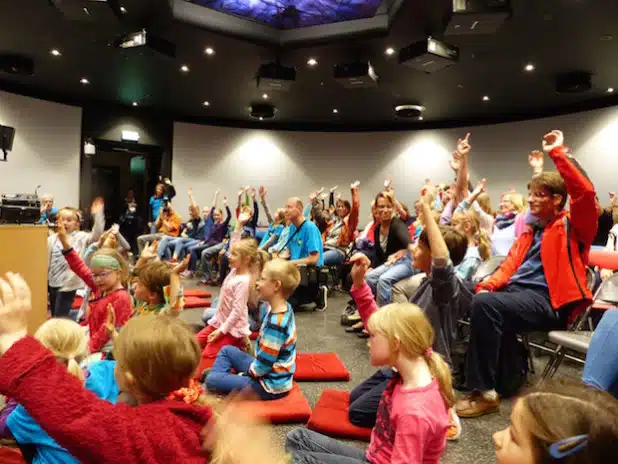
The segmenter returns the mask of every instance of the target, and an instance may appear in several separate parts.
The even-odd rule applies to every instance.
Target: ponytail
[[[447,407],[450,408],[455,404],[455,395],[452,384],[452,375],[449,367],[440,354],[434,352],[430,349],[431,354],[425,357],[427,364],[432,375],[438,382],[443,399]]]
[[[67,371],[72,375],[77,378],[82,382],[84,382],[85,381],[84,374],[81,368],[77,362],[74,356],[70,356],[67,361]]]
[[[83,382],[85,378],[79,363],[87,356],[88,350],[87,340],[82,327],[78,324],[70,319],[58,318],[51,318],[38,328],[34,336],[38,340],[47,348],[52,352],[58,362],[65,364],[69,373]]]
[[[483,261],[487,261],[491,258],[492,254],[491,247],[491,243],[488,232],[484,229],[480,228],[476,234],[475,238],[478,244],[479,255]]]

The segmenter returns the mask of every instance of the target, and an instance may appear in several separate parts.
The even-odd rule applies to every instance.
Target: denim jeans
[[[140,255],[146,246],[152,242],[163,239],[168,236],[163,233],[154,233],[150,234],[140,235],[137,239],[138,251]]]
[[[209,247],[205,249],[201,252],[201,259],[203,275],[205,280],[208,280],[212,278],[212,265],[211,260],[216,257],[219,252],[223,249],[224,245],[223,243],[220,243]]]
[[[160,259],[171,259],[171,253],[170,249],[174,246],[179,237],[165,236],[160,240],[158,248],[157,253]]]
[[[343,263],[345,258],[345,254],[339,250],[333,249],[328,249],[324,251],[323,258],[325,266],[333,266],[338,265]]]
[[[586,359],[583,375],[583,383],[608,392],[618,399],[618,309],[611,309],[606,312],[596,328],[590,343]]]
[[[292,462],[295,464],[356,464],[369,462],[365,456],[365,452],[363,450],[344,443],[338,440],[304,428],[298,428],[288,433],[286,440],[286,451],[292,455]]]
[[[399,260],[392,264],[384,264],[374,269],[368,273],[365,278],[374,295],[377,295],[377,300],[378,306],[382,306],[391,303],[392,299],[392,289],[393,285],[401,280],[410,277],[419,271],[412,267],[412,257],[407,253]]]
[[[236,347],[228,345],[222,348],[217,355],[215,362],[206,379],[205,386],[209,391],[221,394],[226,394],[236,391],[241,391],[247,388],[251,388],[262,400],[272,400],[284,397],[288,393],[276,394],[272,394],[266,391],[258,381],[248,375],[231,374],[232,369],[238,373],[247,373],[251,365],[255,358]]]

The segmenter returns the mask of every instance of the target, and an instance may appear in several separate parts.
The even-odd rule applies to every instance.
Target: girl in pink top
[[[412,303],[386,305],[371,315],[367,325],[370,333],[369,346],[371,364],[375,366],[391,365],[399,373],[392,379],[381,398],[369,446],[366,452],[307,429],[296,429],[287,435],[286,448],[293,456],[293,464],[307,464],[317,462],[325,464],[356,464],[360,463],[385,464],[437,464],[445,447],[447,430],[449,425],[449,410],[455,399],[449,367],[439,354],[432,352],[434,337],[433,329],[420,308]]]
[[[248,321],[248,309],[247,305],[252,277],[252,266],[259,256],[257,243],[253,238],[238,240],[240,233],[236,231],[232,233],[229,261],[231,271],[223,282],[219,297],[219,302],[215,316],[210,319],[206,328],[197,334],[198,341],[203,349],[202,358],[210,358],[213,362],[222,346],[231,345],[245,350],[245,337],[251,334]],[[237,221],[237,230],[240,225],[242,230],[245,213],[241,213]]]

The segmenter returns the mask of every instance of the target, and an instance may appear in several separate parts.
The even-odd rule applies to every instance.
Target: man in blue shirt
[[[323,266],[323,249],[322,238],[318,228],[314,223],[304,218],[302,201],[295,196],[287,200],[285,208],[286,219],[290,222],[289,236],[287,246],[290,261],[296,265],[315,266],[319,267]],[[289,300],[293,306],[315,300],[318,309],[323,310],[326,306],[326,294],[327,290],[325,286],[319,287],[318,282],[309,282],[305,285],[301,284]],[[304,273],[303,268],[300,275]]]

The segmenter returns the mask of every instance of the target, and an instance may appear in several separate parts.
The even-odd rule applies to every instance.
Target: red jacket
[[[106,294],[96,287],[92,276],[92,272],[79,256],[75,250],[71,249],[65,252],[65,257],[72,271],[81,278],[84,282],[91,290],[86,319],[89,329],[89,349],[91,353],[99,352],[111,338],[106,328],[105,324],[107,317],[107,305],[111,303],[114,309],[116,317],[116,327],[120,328],[130,319],[133,309],[130,295],[126,289],[122,289]]]
[[[81,463],[121,464],[130,463],[158,464],[163,463],[204,464],[208,457],[202,450],[201,430],[212,418],[212,409],[173,400],[163,400],[133,407],[123,404],[114,405],[98,398],[69,373],[63,365],[57,362],[52,353],[32,337],[28,336],[13,345],[0,359],[0,392],[18,401],[53,439],[66,449]]]
[[[563,211],[546,227],[541,240],[541,257],[552,306],[557,310],[567,304],[579,301],[583,304],[591,302],[592,296],[586,284],[586,269],[589,251],[597,230],[597,212],[595,204],[595,190],[592,184],[568,155],[565,147],[557,147],[549,155],[554,162],[566,185],[567,192],[570,198],[570,212]],[[510,278],[523,262],[526,254],[533,241],[533,230],[528,226],[525,232],[515,241],[508,255],[498,270],[487,279],[477,285],[476,290],[496,291],[506,286]]]

